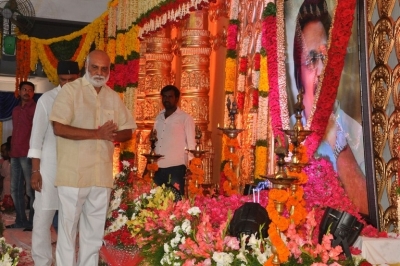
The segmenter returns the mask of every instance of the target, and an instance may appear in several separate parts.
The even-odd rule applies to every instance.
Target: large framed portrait
[[[366,9],[364,1],[357,1],[354,14],[355,18],[352,26],[347,47],[343,54],[344,65],[338,77],[339,83],[336,91],[329,91],[334,97],[331,102],[324,104],[326,97],[324,80],[330,78],[331,71],[327,71],[328,62],[341,59],[328,57],[334,37],[336,41],[347,36],[333,36],[337,31],[332,30],[334,21],[341,18],[335,17],[338,4],[338,0],[289,0],[284,3],[285,17],[285,23],[287,94],[290,122],[291,126],[295,122],[293,106],[297,100],[297,96],[301,91],[304,108],[303,113],[303,124],[306,129],[313,130],[316,120],[322,117],[320,113],[329,109],[329,113],[325,117],[324,132],[320,132],[319,142],[315,149],[314,156],[326,158],[331,164],[349,198],[358,209],[372,225],[378,226],[378,219],[377,196],[374,172],[370,111],[367,51],[366,46]],[[340,61],[335,63],[340,66]]]

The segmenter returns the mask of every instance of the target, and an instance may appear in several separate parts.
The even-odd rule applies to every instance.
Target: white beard
[[[89,72],[87,70],[84,76],[95,88],[98,88],[104,86],[109,79],[109,75],[106,77],[105,77],[98,75],[91,76]]]

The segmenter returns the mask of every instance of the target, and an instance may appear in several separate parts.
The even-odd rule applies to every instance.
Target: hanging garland
[[[289,192],[284,189],[277,189],[273,188],[275,189],[271,189],[268,195],[268,204],[266,209],[271,220],[268,231],[269,237],[273,246],[275,247],[280,263],[288,261],[289,256],[290,252],[285,243],[278,232],[283,232],[287,230],[289,226],[290,220],[282,215],[279,214],[275,206],[275,202],[285,204],[289,197]],[[264,265],[267,266],[272,266],[273,255],[271,256]]]
[[[30,70],[30,61],[27,60],[27,58],[30,58],[31,50],[31,41],[29,40],[17,40],[16,59],[17,66],[16,73],[16,79],[15,96],[17,97],[19,96],[18,92],[19,84],[22,81],[26,81],[28,76],[29,76]]]
[[[19,40],[30,41],[30,47],[24,46],[20,48],[26,54],[28,53],[27,49],[29,49],[29,57],[25,57],[24,60],[29,63],[30,71],[35,71],[36,64],[40,61],[47,76],[52,83],[57,84],[58,80],[56,69],[59,60],[72,60],[78,62],[79,67],[82,68],[84,64],[84,61],[93,43],[96,43],[104,47],[104,43],[101,41],[105,29],[104,24],[107,23],[107,14],[105,13],[82,29],[65,36],[47,39],[41,39],[21,34],[17,36]],[[17,69],[16,73],[17,79],[17,84],[19,84],[18,77],[27,78],[30,72],[22,72],[23,67],[18,67],[21,62],[17,61]],[[73,51],[74,47],[79,39],[79,46]],[[64,46],[64,50],[60,51],[60,46]]]
[[[72,58],[77,50],[81,43],[82,36],[78,36],[77,38],[73,39],[70,41],[62,41],[50,44],[49,47],[51,50],[55,58],[59,60],[68,60]]]
[[[190,162],[189,169],[191,173],[190,180],[188,187],[189,196],[193,197],[196,195],[203,195],[203,189],[201,185],[204,183],[204,171],[202,168],[202,160],[199,158],[193,158]]]
[[[348,43],[351,33],[352,26],[354,18],[354,14],[356,7],[356,0],[339,0],[336,8],[334,21],[331,30],[326,66],[323,74],[323,78],[320,92],[316,103],[314,116],[311,125],[312,134],[306,139],[305,145],[306,145],[309,157],[313,155],[317,149],[325,133],[326,127],[328,123],[332,108],[336,99],[340,78],[344,64],[344,59],[346,55]]]

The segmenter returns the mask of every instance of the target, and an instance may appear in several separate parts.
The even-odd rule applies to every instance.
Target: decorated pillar
[[[181,108],[188,113],[194,118],[195,124],[199,126],[205,137],[201,140],[203,149],[207,148],[212,152],[211,134],[208,130],[209,118],[209,98],[208,94],[210,89],[210,74],[209,72],[211,48],[210,39],[210,34],[208,30],[208,14],[207,10],[204,10],[191,13],[181,34],[181,44],[179,52],[181,56],[181,102]],[[204,184],[212,183],[212,168],[213,152],[205,154],[203,161],[204,166],[205,173]]]
[[[146,67],[146,60],[145,56],[146,52],[146,41],[142,41],[140,47],[139,70],[138,78],[137,99],[136,122],[138,127],[136,131],[137,153],[136,159],[136,163],[138,168],[138,173],[141,174],[143,173],[146,166],[146,158],[139,154],[149,153],[149,145],[144,141],[148,137],[149,131],[145,129],[145,122],[144,124],[145,116],[145,96],[146,98],[145,89]]]
[[[145,97],[144,122],[149,130],[152,128],[157,115],[162,108],[160,97],[160,91],[165,86],[171,84],[171,63],[173,58],[172,49],[172,41],[170,37],[170,30],[167,28],[160,30],[146,39],[146,52],[145,57],[146,63],[145,86]]]

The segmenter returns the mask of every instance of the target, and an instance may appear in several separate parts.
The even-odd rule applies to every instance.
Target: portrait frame
[[[361,140],[363,148],[363,172],[365,176],[368,210],[368,214],[362,214],[366,221],[379,229],[379,222],[376,181],[375,175],[371,121],[371,110],[369,82],[369,72],[367,38],[367,10],[366,3],[361,0],[357,0],[354,15],[353,29],[346,55],[345,64],[342,72],[341,83],[338,88],[336,100],[340,105],[345,113],[361,125],[360,129],[362,134]],[[286,57],[287,95],[289,110],[289,117],[294,113],[291,109],[294,105],[298,91],[292,88],[297,86],[294,75],[293,43],[290,43],[293,39],[295,32],[295,23],[292,16],[296,15],[303,1],[298,1],[290,0],[285,2],[285,17]],[[335,10],[338,0],[326,0],[329,10]],[[358,58],[347,59],[348,54],[352,54]],[[347,107],[345,101],[342,107],[342,99],[348,100]],[[316,104],[314,102],[314,109],[312,113],[317,112],[315,108]],[[354,87],[349,89],[349,83]],[[344,77],[347,73],[348,80]],[[334,14],[331,14],[333,20]],[[306,127],[308,129],[309,123]]]

